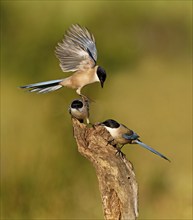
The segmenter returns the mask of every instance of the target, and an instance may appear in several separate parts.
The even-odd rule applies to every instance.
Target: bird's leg
[[[124,159],[126,155],[121,151],[121,150],[124,145],[122,145],[119,147],[116,146],[116,151],[117,149],[116,154],[116,155],[120,156],[123,160]]]
[[[87,96],[80,94],[81,99],[82,97],[83,102],[89,102],[90,100]]]
[[[115,149],[116,147],[116,151],[115,155],[117,155],[121,157],[123,160],[125,158],[125,154],[121,151],[121,148],[125,145],[121,145],[121,147],[118,147],[118,144],[114,142],[116,141],[112,138],[112,139],[107,141],[107,145],[106,146],[109,144],[113,146]]]
[[[90,99],[82,94],[81,93],[81,88],[78,88],[76,91],[77,94],[81,97],[84,102],[86,101],[90,101],[88,100]]]
[[[124,145],[123,143],[119,148],[120,151]]]
[[[82,99],[84,102],[95,102],[95,101],[84,95],[80,93],[79,95]]]
[[[125,155],[121,150],[124,145],[121,145],[120,148],[116,142],[115,144],[115,141],[112,137],[112,139],[107,141],[107,146],[109,144],[113,146],[115,149],[116,147],[116,151],[115,155],[121,156],[122,159],[126,158],[125,157]]]
[[[92,125],[92,123],[90,123],[90,121],[88,117],[86,119],[86,123],[90,125]]]
[[[116,148],[116,144],[114,139],[112,137],[112,139],[107,141],[107,146],[109,144]]]

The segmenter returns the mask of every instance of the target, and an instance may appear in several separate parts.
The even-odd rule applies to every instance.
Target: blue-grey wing
[[[69,28],[64,36],[62,43],[58,43],[58,45],[55,50],[56,56],[59,60],[61,69],[65,72],[71,71],[75,71],[84,70],[92,68],[96,65],[97,57],[97,50],[96,48],[94,36],[88,31],[88,29],[77,24],[73,25]]]
[[[131,131],[129,135],[129,133],[126,133],[122,135],[123,137],[124,138],[128,140],[135,140],[140,137],[136,134],[136,133],[131,130],[129,131]]]

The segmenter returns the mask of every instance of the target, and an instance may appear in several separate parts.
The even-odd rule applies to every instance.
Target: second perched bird
[[[90,124],[89,117],[89,101],[87,100],[82,100],[84,101],[78,100],[74,100],[71,104],[69,110],[69,114],[70,112],[71,116],[77,119],[81,122],[82,122],[83,124],[84,120],[86,120],[87,124]]]
[[[62,79],[54,80],[21,86],[20,88],[28,89],[30,92],[45,93],[57,90],[64,86],[69,88],[76,89],[77,94],[83,96],[81,93],[81,89],[85,86],[92,83],[96,82],[100,82],[102,88],[106,79],[106,71],[100,66],[96,66],[97,56],[97,51],[94,37],[88,30],[88,29],[77,24],[75,24],[69,28],[64,36],[63,42],[58,44],[55,51],[56,55],[60,62],[60,66],[63,72],[74,72],[72,76]]]
[[[125,125],[121,124],[120,124],[114,120],[110,119],[107,120],[99,124],[102,125],[108,130],[112,137],[117,143],[121,145],[122,146],[118,149],[119,153],[121,149],[125,144],[138,144],[143,147],[147,149],[157,155],[169,161],[170,161],[169,159],[157,151],[145,144],[139,140],[139,136],[133,131],[126,127]]]

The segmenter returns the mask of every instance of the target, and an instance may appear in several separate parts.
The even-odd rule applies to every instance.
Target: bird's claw
[[[84,95],[80,94],[80,95],[82,99],[85,103],[95,102],[95,101]]]
[[[115,154],[117,156],[122,157],[120,158],[125,159],[125,157],[126,155],[119,149],[118,148]]]
[[[114,143],[114,139],[110,139],[112,140],[107,140],[107,142],[106,146],[109,144],[113,146],[114,147],[116,147],[116,144]]]

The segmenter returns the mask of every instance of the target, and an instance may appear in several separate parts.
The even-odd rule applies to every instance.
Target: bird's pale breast
[[[61,82],[62,85],[68,87],[75,89],[84,87],[85,85],[93,83],[99,81],[99,79],[98,79],[96,74],[95,73],[95,69],[96,68],[92,69],[82,72],[84,71],[79,71],[75,73],[71,76],[67,78],[63,79],[65,80]]]

